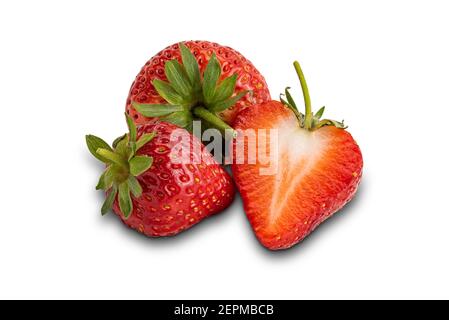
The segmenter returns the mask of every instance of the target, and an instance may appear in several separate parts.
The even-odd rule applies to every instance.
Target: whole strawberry
[[[231,48],[207,41],[185,41],[187,42],[172,45],[164,49],[146,63],[137,76],[130,90],[126,106],[126,111],[138,125],[148,121],[147,117],[159,117],[164,120],[190,130],[194,119],[202,120],[205,126],[221,129],[228,129],[238,111],[252,105],[270,100],[269,90],[263,77],[250,61],[238,52]]]
[[[235,128],[241,136],[235,141],[236,159],[232,167],[234,178],[243,200],[244,209],[258,239],[266,247],[273,250],[289,248],[302,240],[320,224],[349,202],[355,194],[361,178],[363,163],[360,148],[341,122],[321,118],[324,111],[324,107],[313,115],[307,85],[299,63],[295,62],[294,65],[299,77],[303,91],[306,108],[305,114],[299,112],[287,88],[282,102],[272,101],[254,106],[244,110],[239,114],[235,122]],[[242,139],[243,134],[247,135],[255,131],[258,137],[256,162],[243,161],[255,156],[251,151],[251,146]],[[243,150],[243,155],[238,155],[238,149]]]
[[[87,147],[95,157],[106,164],[106,168],[99,181],[97,188],[106,191],[107,197],[101,211],[104,215],[112,208],[125,224],[148,236],[156,237],[174,235],[192,226],[207,217],[223,210],[232,202],[235,193],[231,178],[215,160],[198,139],[185,130],[167,122],[153,121],[136,128],[131,118],[127,117],[129,133],[115,140],[111,148],[103,139],[90,135],[86,136]]]

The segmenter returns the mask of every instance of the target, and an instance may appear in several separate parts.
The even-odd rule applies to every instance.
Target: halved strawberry
[[[235,153],[242,148],[245,159],[235,159],[232,168],[235,181],[243,199],[244,209],[258,239],[266,247],[273,250],[289,248],[303,239],[321,223],[346,204],[354,196],[361,178],[363,164],[361,151],[349,132],[344,129],[343,123],[330,120],[321,120],[324,108],[320,109],[315,115],[311,112],[310,100],[306,83],[299,64],[295,61],[295,66],[302,85],[306,107],[305,115],[299,112],[287,88],[286,92],[287,102],[281,97],[282,102],[273,101],[257,105],[240,112],[234,124],[239,135],[234,144]],[[243,137],[250,134],[246,130],[255,130],[258,135],[257,151],[265,150],[257,155],[253,164],[246,163],[251,156],[251,147]],[[271,163],[267,162],[265,158],[271,158]],[[270,129],[275,129],[270,136]]]

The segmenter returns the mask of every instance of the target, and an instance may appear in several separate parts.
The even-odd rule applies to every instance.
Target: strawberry
[[[101,138],[90,135],[86,136],[86,142],[91,153],[98,159],[106,164],[106,168],[99,181],[97,188],[106,191],[107,197],[101,211],[104,215],[112,208],[125,224],[148,236],[154,237],[174,235],[192,226],[207,217],[223,210],[232,202],[235,192],[230,176],[215,160],[198,139],[184,129],[179,128],[172,124],[159,121],[153,121],[136,128],[131,118],[127,116],[129,133],[115,140],[112,148]]]
[[[153,117],[159,117],[164,121],[173,123],[190,131],[194,119],[202,120],[205,126],[212,127],[223,130],[229,128],[228,124],[232,124],[237,111],[257,103],[261,103],[270,100],[269,90],[263,77],[250,61],[238,52],[231,48],[207,41],[185,41],[187,42],[172,45],[164,49],[146,63],[137,76],[130,90],[126,106],[126,112],[132,117],[136,124],[143,124]]]
[[[270,250],[286,249],[300,242],[320,224],[344,206],[354,196],[361,178],[363,162],[361,152],[357,144],[341,122],[330,120],[321,120],[324,107],[313,115],[306,82],[299,64],[295,61],[294,65],[299,77],[303,91],[306,108],[305,114],[299,113],[287,87],[285,93],[286,101],[281,94],[281,102],[273,101],[256,105],[240,112],[234,124],[239,137],[234,141],[235,158],[232,169],[235,182],[241,194],[246,214],[259,241]],[[239,158],[238,151],[240,147],[245,158],[249,160],[251,147],[244,139],[249,136],[249,130],[253,130],[259,134],[257,148],[259,152],[263,150],[263,159],[259,153],[252,163]],[[270,129],[277,133],[272,135],[262,129]],[[271,163],[265,160],[265,156],[272,159]]]

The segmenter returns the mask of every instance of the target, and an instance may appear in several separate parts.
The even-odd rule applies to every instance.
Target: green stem
[[[217,116],[213,113],[203,107],[197,107],[193,108],[193,114],[199,118],[200,118],[206,121],[214,127],[223,132],[225,132],[225,130],[233,130],[233,128],[231,127]]]
[[[305,106],[305,116],[304,125],[305,129],[309,129],[312,127],[313,113],[312,115],[311,102],[310,97],[305,77],[298,61],[294,61],[294,67],[299,78],[304,98]]]

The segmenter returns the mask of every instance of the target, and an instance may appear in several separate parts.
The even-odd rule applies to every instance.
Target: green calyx
[[[303,94],[305,106],[305,112],[304,114],[299,111],[296,104],[291,95],[289,91],[290,87],[285,88],[285,94],[281,94],[280,97],[281,102],[293,111],[298,119],[299,125],[303,128],[310,131],[318,129],[324,126],[334,126],[338,128],[346,129],[348,127],[345,126],[343,121],[339,122],[334,120],[326,119],[321,119],[325,109],[323,105],[316,113],[312,113],[311,102],[307,84],[302,70],[300,66],[299,62],[295,61],[293,65],[298,76],[301,86]]]
[[[233,129],[216,115],[232,106],[245,95],[249,92],[243,91],[234,95],[237,79],[237,73],[220,81],[221,71],[220,64],[214,53],[210,59],[203,74],[201,76],[199,66],[195,57],[189,49],[182,43],[179,44],[181,53],[182,65],[176,59],[165,62],[165,72],[168,82],[157,79],[153,80],[153,84],[158,94],[166,100],[168,104],[141,104],[136,102],[132,102],[133,107],[142,115],[148,117],[158,117],[164,121],[170,122],[178,126],[186,129],[192,131],[192,120],[199,119],[208,122],[211,126],[223,131],[227,129]],[[208,111],[208,115],[207,119],[202,117],[204,109]],[[200,112],[197,111],[198,108],[202,108]]]
[[[153,162],[153,158],[149,156],[137,155],[136,152],[155,137],[155,133],[149,133],[143,134],[137,141],[137,132],[136,127],[131,118],[126,115],[129,133],[122,136],[116,139],[111,147],[102,139],[93,135],[86,135],[86,140],[87,146],[92,155],[102,162],[106,164],[106,168],[100,178],[96,187],[97,190],[104,190],[108,195],[101,209],[102,216],[109,212],[117,196],[120,208],[126,220],[131,215],[133,208],[131,195],[137,198],[141,196],[142,192],[142,188],[136,177],[147,171],[151,166]]]

